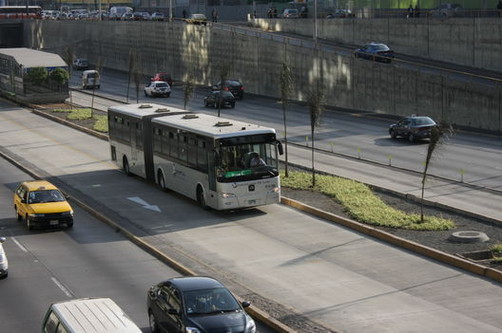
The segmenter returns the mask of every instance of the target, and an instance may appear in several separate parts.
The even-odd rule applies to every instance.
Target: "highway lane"
[[[151,285],[180,274],[142,250],[121,235],[74,204],[75,218],[75,226],[72,230],[28,231],[22,223],[15,221],[12,205],[12,194],[18,183],[31,178],[0,157],[0,210],[0,235],[8,238],[4,246],[10,262],[9,277],[0,281],[0,332],[35,332],[40,330],[42,320],[50,303],[84,297],[109,297],[116,301],[144,332],[149,332],[146,310],[146,291]],[[258,322],[259,332],[266,333],[274,332]]]
[[[196,203],[172,193],[163,193],[157,188],[134,177],[127,177],[112,166],[108,158],[109,145],[105,142],[32,114],[24,110],[5,107],[0,113],[0,139],[2,150],[37,169],[57,176],[73,194],[92,205],[140,237],[193,269],[222,279],[241,295],[250,295],[270,301],[273,309],[286,309],[336,331],[365,332],[371,331],[386,332],[396,331],[417,332],[430,331],[455,332],[498,332],[502,327],[500,301],[502,290],[499,285],[388,245],[281,205],[274,205],[237,212],[222,212],[206,211],[198,207]],[[161,211],[148,209],[131,199],[138,197]]]
[[[316,129],[316,148],[344,156],[371,161],[416,172],[422,172],[427,149],[427,140],[411,144],[406,139],[392,140],[388,133],[388,126],[394,121],[381,116],[368,116],[355,112],[338,112],[331,110],[323,113],[321,126]],[[463,132],[458,132],[439,149],[431,165],[429,174],[502,192],[502,137]],[[222,116],[256,123],[276,128],[280,137],[284,137],[283,113],[281,104],[274,100],[257,96],[246,95],[244,100],[237,101],[235,109],[225,109],[221,111]],[[296,104],[290,104],[287,111],[288,141],[306,147],[311,147],[311,133],[308,107]],[[102,78],[102,87],[94,93],[123,102],[127,102],[127,75],[107,70]],[[158,103],[183,107],[183,92],[180,85],[174,87],[170,98],[148,98],[141,95],[138,102],[154,101]],[[209,87],[198,87],[194,96],[187,106],[189,110],[215,114],[215,110],[203,108],[203,96],[209,91]],[[76,101],[89,105],[88,97],[84,96]],[[72,83],[77,84],[78,71],[74,76]],[[78,91],[73,94],[79,96]]]

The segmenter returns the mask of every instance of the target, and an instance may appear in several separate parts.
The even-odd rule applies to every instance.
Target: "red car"
[[[170,87],[172,84],[173,83],[171,75],[165,72],[157,72],[151,79],[151,81],[164,81],[168,83]]]

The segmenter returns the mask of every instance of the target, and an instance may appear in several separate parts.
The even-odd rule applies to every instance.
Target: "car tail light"
[[[229,91],[229,87],[224,87],[225,92],[226,91]]]

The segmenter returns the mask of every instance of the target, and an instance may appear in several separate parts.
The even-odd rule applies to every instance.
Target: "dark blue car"
[[[357,58],[361,58],[375,61],[384,62],[390,63],[392,59],[395,55],[393,50],[392,50],[386,45],[382,43],[376,43],[372,42],[372,43],[367,44],[360,48],[354,51],[354,56]]]
[[[153,333],[164,332],[176,333],[197,332],[252,333],[256,333],[256,326],[254,320],[245,312],[244,308],[250,306],[249,302],[239,303],[229,290],[216,280],[209,277],[180,277],[167,280],[151,287],[147,294],[147,306],[150,328]]]

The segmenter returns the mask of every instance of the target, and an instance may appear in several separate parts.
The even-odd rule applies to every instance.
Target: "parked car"
[[[338,9],[333,13],[331,13],[326,16],[326,18],[330,19],[335,18],[344,18],[355,17],[350,9]]]
[[[28,229],[31,230],[36,227],[60,227],[64,225],[70,229],[73,225],[73,209],[67,201],[66,197],[56,186],[46,180],[23,181],[16,189],[14,193],[13,200],[16,216],[18,221],[24,220]]]
[[[225,107],[234,108],[236,101],[234,95],[229,91],[212,90],[208,95],[204,97],[204,104],[206,107],[223,108]],[[220,94],[221,91],[221,96]]]
[[[169,73],[163,72],[158,72],[149,80],[152,81],[163,81],[167,82],[171,87],[173,85],[173,81],[171,76]]]
[[[8,262],[6,254],[3,247],[3,243],[7,240],[6,239],[5,237],[0,237],[0,278],[6,278],[8,275]]]
[[[168,83],[164,81],[153,81],[151,82],[145,86],[144,91],[145,96],[158,97],[156,96],[165,97],[170,97],[171,91],[171,89]]]
[[[222,88],[221,81],[219,81],[215,84],[212,86],[212,90],[224,90],[229,91],[236,97],[234,98],[243,99],[244,95],[244,88],[242,84],[239,80],[233,79],[228,79],[230,80],[225,80]]]
[[[165,15],[161,12],[154,12],[151,16],[151,20],[156,21],[164,21],[165,19]]]
[[[456,17],[463,16],[464,12],[464,10],[462,6],[458,4],[448,3],[442,3],[444,4],[440,4],[437,8],[431,10],[430,13],[431,16],[442,17]]]
[[[286,9],[284,9],[282,16],[284,18],[298,18],[300,17],[298,9],[290,8]]]
[[[190,24],[201,25],[207,25],[207,17],[203,14],[191,14],[186,20],[186,22]]]
[[[73,69],[80,70],[85,70],[89,69],[89,63],[87,59],[82,58],[79,58],[75,59],[72,65]]]
[[[180,277],[170,279],[153,286],[147,291],[147,310],[149,318],[149,325],[152,332],[229,332],[256,333],[256,326],[254,320],[245,312],[244,308],[250,306],[249,302],[239,303],[229,290],[218,281],[209,277]]]
[[[356,58],[360,58],[377,61],[390,63],[395,56],[394,51],[392,50],[386,45],[382,43],[376,43],[372,42],[367,44],[360,48],[354,51],[354,55]]]
[[[407,138],[410,142],[414,142],[419,139],[430,138],[431,134],[431,129],[437,125],[437,123],[429,117],[425,116],[410,116],[404,118],[393,124],[389,125],[389,133],[391,138],[394,139],[398,137],[402,137]]]
[[[123,20],[128,21],[133,20],[133,13],[131,12],[127,12],[123,14],[122,13],[121,20]]]
[[[100,75],[98,71],[96,70],[86,70],[82,72],[81,78],[82,88],[84,89],[93,88],[100,89]]]
[[[134,12],[132,16],[133,20],[138,21],[143,21],[150,20],[151,18],[150,14],[147,12]]]

